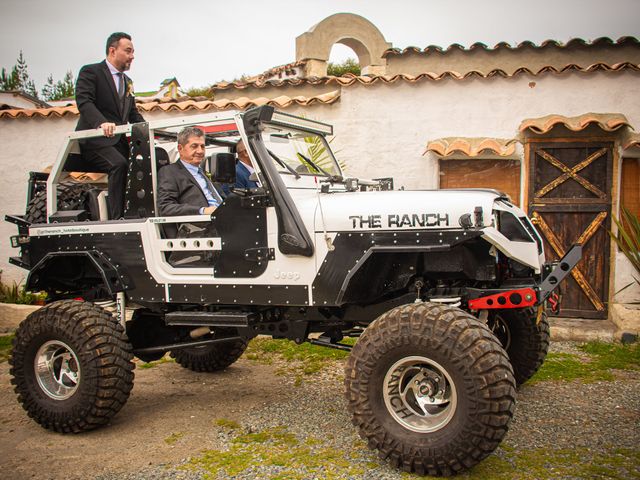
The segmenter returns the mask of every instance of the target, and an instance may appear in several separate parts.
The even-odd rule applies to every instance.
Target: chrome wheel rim
[[[434,432],[446,426],[454,416],[457,404],[457,394],[455,385],[447,371],[438,363],[428,358],[421,356],[413,356],[403,358],[392,365],[387,372],[384,379],[383,391],[385,406],[393,418],[403,427],[415,432],[422,433]]]
[[[35,374],[38,384],[46,395],[55,400],[65,400],[72,396],[78,388],[81,376],[80,367],[77,357],[71,348],[63,342],[58,340],[53,340],[45,343],[41,346],[36,354],[34,361],[34,366]]]

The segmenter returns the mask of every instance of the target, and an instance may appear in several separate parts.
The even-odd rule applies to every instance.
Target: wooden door
[[[562,297],[561,316],[585,318],[607,318],[608,311],[607,307],[609,288],[610,240],[608,233],[610,227],[612,168],[612,144],[607,142],[532,141],[527,144],[527,156],[529,164],[529,182],[528,197],[529,213],[545,241],[546,261],[560,259],[573,243],[583,244],[583,257],[561,288]]]
[[[514,204],[520,206],[520,182],[521,176],[520,172],[521,166],[519,160],[499,159],[475,159],[456,160],[440,159],[440,188],[492,188],[504,193],[508,194]]]

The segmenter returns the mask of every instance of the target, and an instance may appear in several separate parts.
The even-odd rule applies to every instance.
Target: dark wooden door
[[[532,141],[526,145],[529,162],[529,213],[544,239],[547,261],[561,258],[573,243],[583,244],[583,257],[561,288],[562,298],[561,316],[589,318],[607,318],[608,311],[607,307],[609,288],[610,240],[608,233],[610,225],[612,172],[612,144],[605,142],[571,142],[567,141],[541,142]]]

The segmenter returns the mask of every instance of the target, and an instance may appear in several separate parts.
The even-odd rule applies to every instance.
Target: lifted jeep
[[[198,371],[216,372],[236,362],[254,336],[266,335],[352,351],[345,367],[346,396],[353,421],[368,444],[397,467],[422,474],[449,475],[471,467],[492,453],[505,435],[515,407],[515,388],[538,371],[550,343],[545,304],[558,301],[553,291],[580,259],[580,246],[576,246],[556,265],[545,264],[541,237],[525,214],[498,191],[484,190],[394,191],[392,179],[366,180],[345,177],[325,138],[333,133],[331,125],[284,113],[265,106],[242,113],[225,112],[120,126],[115,133],[130,136],[130,158],[124,219],[107,219],[104,184],[91,175],[88,182],[69,182],[69,171],[87,170],[78,160],[78,140],[102,134],[93,130],[70,134],[50,174],[31,173],[27,214],[6,217],[19,228],[11,243],[21,251],[11,262],[28,270],[27,289],[48,291],[49,304],[29,316],[18,328],[10,361],[12,380],[20,402],[35,421],[56,432],[81,432],[106,424],[126,402],[133,385],[133,356],[149,362],[169,352],[181,366]],[[214,181],[234,183],[234,150],[239,138],[247,145],[259,186],[252,190],[233,189],[212,216],[158,217],[156,181],[158,170],[168,163],[178,130],[188,125],[200,126],[206,134],[208,167]],[[341,342],[344,337],[359,337],[354,347]]]

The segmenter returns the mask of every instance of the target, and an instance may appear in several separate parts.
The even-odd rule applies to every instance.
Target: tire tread
[[[378,450],[380,457],[403,470],[424,475],[451,475],[473,466],[492,453],[506,433],[515,409],[515,383],[507,354],[486,326],[462,310],[436,304],[420,303],[397,307],[384,314],[369,325],[354,347],[345,367],[345,393],[353,424],[358,427],[360,436],[367,441],[370,448]],[[370,400],[371,378],[377,359],[390,350],[404,346],[418,346],[426,352],[437,351],[452,358],[452,362],[466,365],[464,373],[466,388],[472,384],[475,402],[465,417],[464,434],[457,435],[447,446],[430,441],[427,447],[415,445],[405,438],[397,438],[384,428],[374,412]]]
[[[18,327],[13,343],[13,351],[9,360],[11,380],[19,401],[30,417],[45,428],[64,433],[77,433],[95,428],[109,422],[125,404],[133,387],[134,369],[132,350],[121,325],[113,316],[101,308],[88,302],[72,300],[64,300],[52,303],[32,313]],[[67,402],[45,398],[44,394],[33,390],[34,381],[29,379],[28,351],[34,348],[32,342],[43,342],[50,338],[57,338],[63,336],[74,350],[82,366],[81,382],[75,395],[83,396],[81,407],[69,408],[60,412],[58,406]],[[55,410],[46,406],[54,401]]]

